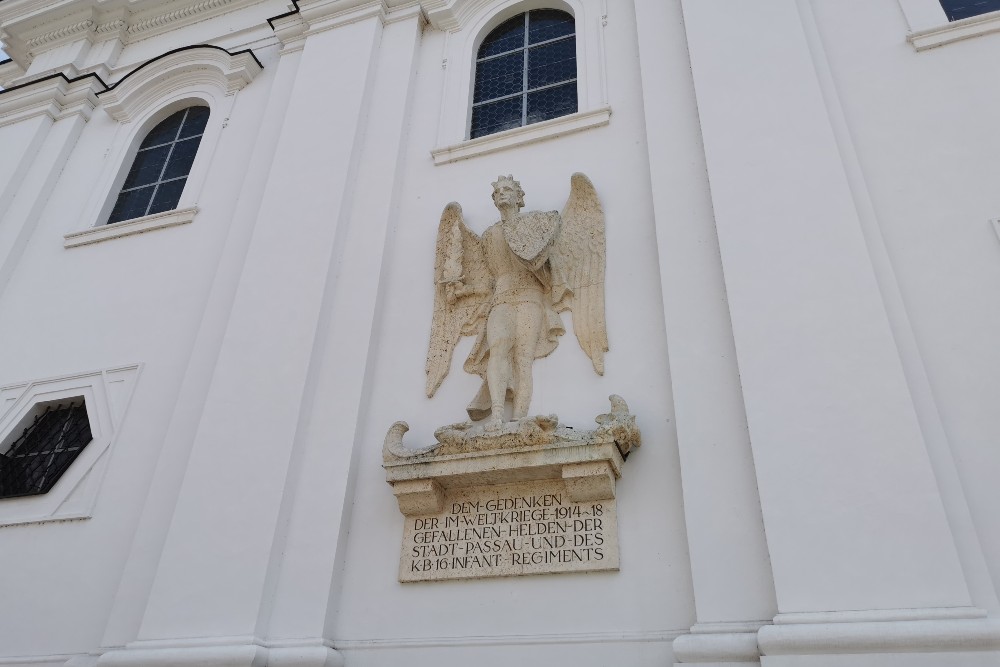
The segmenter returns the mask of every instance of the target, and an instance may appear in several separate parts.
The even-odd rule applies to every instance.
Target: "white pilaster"
[[[859,624],[897,618],[897,610],[919,610],[898,623],[952,622],[947,631],[977,636],[984,631],[982,612],[973,608],[877,281],[851,189],[795,0],[740,4],[711,0],[684,0],[684,12],[718,234],[779,613],[775,624],[757,634],[763,653],[795,654],[796,646],[812,646],[808,652],[861,653]],[[808,638],[839,622],[833,644]],[[948,650],[947,641],[936,648],[913,642],[911,651]],[[874,620],[851,616],[859,610],[872,611]],[[900,629],[884,625],[887,634]],[[952,620],[957,607],[962,619]]]
[[[0,295],[4,290],[61,174],[62,169],[97,103],[96,93],[104,87],[92,77],[72,81],[56,76],[7,91],[0,102],[0,145],[20,152],[20,159],[4,160],[11,181],[0,181]]]
[[[0,143],[4,148],[4,161],[0,163],[0,220],[4,219],[6,210],[13,200],[30,169],[34,157],[38,152],[52,123],[51,117],[35,116],[18,122],[0,126]]]
[[[282,509],[289,525],[278,570],[268,634],[274,644],[302,637],[330,637],[329,629],[337,611],[338,587],[356,475],[356,450],[372,443],[358,428],[372,391],[369,376],[374,357],[373,336],[379,305],[385,243],[396,216],[408,116],[423,18],[417,10],[385,26],[375,66],[376,71],[363,146],[350,199],[345,200],[337,233],[336,254],[331,266],[313,358],[313,369],[302,410],[294,469],[289,476],[288,488],[295,489],[294,499]]]
[[[675,658],[684,663],[757,662],[756,632],[763,620],[773,617],[776,606],[745,417],[710,196],[703,159],[681,160],[679,156],[703,156],[679,3],[636,3],[643,96],[665,315],[683,487],[687,537],[691,563],[697,624],[691,633],[674,641]]]
[[[235,132],[222,135],[224,140],[240,141],[240,125],[258,123],[248,129],[255,137],[240,195],[228,221],[230,228],[170,422],[162,447],[161,453],[136,531],[101,645],[107,647],[122,646],[136,639],[184,475],[212,381],[215,364],[224,341],[226,327],[255,227],[256,218],[271,172],[270,165],[282,134],[282,127],[302,52],[283,57],[267,67],[276,69],[269,75],[266,70],[258,85],[268,86],[263,112],[258,116],[252,103],[235,105],[228,123]],[[241,94],[241,98],[259,92],[252,88]]]
[[[258,665],[267,660],[293,664],[338,664],[337,654],[322,644],[268,655],[266,623],[284,543],[286,508],[295,500],[287,482],[302,428],[301,405],[310,403],[306,398],[333,262],[339,256],[357,172],[359,147],[364,130],[382,23],[376,14],[307,37],[301,57],[278,144],[258,209],[244,265],[171,522],[136,642],[102,656],[102,664],[135,665],[164,660],[172,664]],[[218,494],[220,483],[230,491]]]

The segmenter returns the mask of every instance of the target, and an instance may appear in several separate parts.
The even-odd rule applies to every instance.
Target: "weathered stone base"
[[[623,399],[613,396],[611,413],[597,417],[598,428],[587,432],[560,425],[555,415],[528,417],[489,431],[481,424],[463,423],[443,427],[436,432],[438,444],[414,450],[401,446],[406,423],[395,423],[386,438],[382,457],[387,479],[406,518],[400,565],[400,581],[411,581],[618,569],[617,512],[614,489],[629,451],[640,444],[640,435]]]

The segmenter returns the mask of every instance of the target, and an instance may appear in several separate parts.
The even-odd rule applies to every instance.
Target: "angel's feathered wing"
[[[449,371],[455,346],[462,335],[476,335],[485,324],[492,291],[492,282],[480,239],[464,224],[461,206],[453,201],[444,208],[438,230],[434,276],[435,284],[434,309],[431,334],[426,364],[426,392],[428,397],[432,397]],[[455,292],[460,288],[464,288],[462,295]]]
[[[609,350],[605,316],[605,219],[603,210],[595,189],[588,177],[581,173],[574,173],[571,179],[571,194],[562,215],[562,229],[553,246],[550,256],[553,272],[553,301],[558,312],[571,309],[575,334],[582,348],[591,360],[598,375],[604,374],[604,353]]]

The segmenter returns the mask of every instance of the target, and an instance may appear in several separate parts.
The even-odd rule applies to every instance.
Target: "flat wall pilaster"
[[[270,165],[280,140],[287,107],[295,81],[301,51],[267,63],[263,76],[254,85],[269,85],[261,114],[237,102],[231,113],[229,127],[237,131],[243,123],[260,123],[255,127],[246,129],[256,137],[236,207],[232,209],[228,233],[167,431],[164,437],[159,457],[101,644],[105,647],[120,647],[136,639],[164,545],[205,405],[229,319],[255,227],[256,218],[271,172]]]
[[[779,613],[774,624],[757,633],[763,654],[793,654],[808,643],[813,653],[826,651],[807,639],[843,622],[833,632],[841,643],[829,653],[862,652],[848,626],[880,622],[887,635],[901,631],[890,623],[926,621],[950,623],[957,612],[962,618],[946,632],[992,632],[972,604],[904,372],[796,2],[792,0],[737,4],[715,0],[684,0],[683,8],[724,275]]]
[[[396,217],[410,102],[423,20],[418,10],[385,26],[377,59],[364,141],[350,198],[345,200],[337,233],[337,255],[331,265],[307,395],[302,409],[297,456],[287,485],[295,490],[294,500],[286,505],[288,527],[281,560],[274,562],[276,585],[268,622],[270,642],[293,649],[297,637],[332,637],[331,626],[338,610],[339,584],[356,476],[356,452],[378,438],[359,429],[372,391],[369,377],[376,353],[374,335],[380,304],[380,287],[385,247]]]
[[[0,224],[4,224],[5,214],[28,173],[33,162],[52,123],[52,119],[44,116],[35,116],[16,123],[0,126],[0,146],[3,146],[3,159],[0,163]]]
[[[333,263],[340,254],[363,138],[382,27],[381,17],[372,16],[309,36],[301,53],[288,56],[300,59],[262,197],[220,349],[174,511],[136,642],[102,656],[102,664],[142,664],[163,659],[173,664],[204,664],[207,660],[255,666],[268,659],[265,623],[278,582],[274,565],[281,558],[289,506],[294,506],[294,490],[287,485],[298,445],[307,390]],[[326,647],[315,645],[284,656],[287,664],[335,664],[340,658]]]
[[[704,159],[682,160],[678,156],[703,156],[702,147],[679,2],[636,3],[641,75],[663,300],[683,488],[687,538],[691,564],[697,632],[674,641],[675,655],[705,660],[757,662],[756,629],[775,614],[776,607],[737,365]],[[682,87],[692,94],[679,98],[670,92]]]
[[[0,207],[5,203],[2,198],[9,195],[6,211],[0,210],[0,296],[4,291],[57,183],[62,170],[89,118],[87,114],[74,113],[54,121],[49,116],[37,116],[0,130],[25,131],[21,167],[24,176],[15,175],[16,189],[12,192],[0,192]],[[14,141],[15,150],[20,141]]]

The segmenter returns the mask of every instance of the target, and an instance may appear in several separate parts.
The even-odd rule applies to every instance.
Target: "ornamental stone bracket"
[[[597,429],[580,431],[559,423],[555,415],[526,417],[492,429],[468,422],[443,427],[434,432],[438,443],[419,449],[404,448],[402,439],[409,426],[397,421],[388,431],[383,445],[383,467],[405,521],[399,576],[402,582],[575,571],[618,570],[616,483],[631,451],[642,443],[640,433],[624,399],[611,396],[612,411],[596,417]]]

